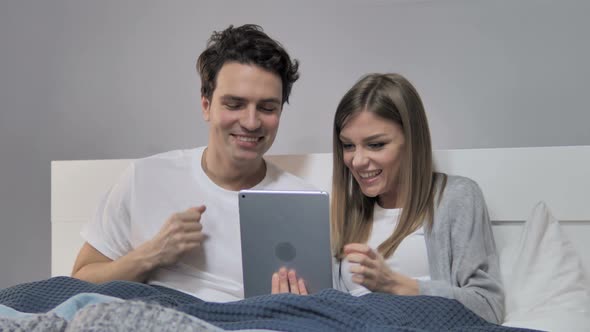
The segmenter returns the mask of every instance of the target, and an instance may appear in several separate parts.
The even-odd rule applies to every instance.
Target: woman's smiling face
[[[342,146],[344,163],[349,169],[365,195],[371,197],[378,197],[379,204],[385,208],[394,208],[399,207],[398,197],[400,168],[403,148],[405,143],[404,133],[400,125],[392,121],[380,117],[373,112],[362,111],[353,115],[346,122],[340,133],[340,141]]]

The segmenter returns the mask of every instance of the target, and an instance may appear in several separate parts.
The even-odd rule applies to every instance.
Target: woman
[[[335,287],[357,295],[370,291],[404,295],[431,295],[455,299],[480,316],[493,323],[502,323],[504,296],[501,283],[498,259],[489,219],[482,193],[475,182],[467,178],[442,174],[434,171],[429,129],[423,105],[414,87],[403,77],[397,74],[372,74],[364,77],[351,88],[340,101],[335,115],[333,136],[334,144],[332,203],[332,241],[336,273]]]

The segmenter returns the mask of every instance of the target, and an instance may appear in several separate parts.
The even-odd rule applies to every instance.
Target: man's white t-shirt
[[[402,241],[394,253],[386,259],[386,263],[392,270],[413,278],[423,280],[430,280],[430,275],[423,227],[422,226]],[[378,246],[392,235],[401,213],[401,209],[384,209],[375,203],[374,209],[372,230],[367,243],[373,250],[377,250]],[[352,273],[350,273],[351,264],[345,260],[340,263],[334,260],[334,279],[335,288],[343,291],[347,291],[353,295],[358,296],[371,292],[366,288],[356,283],[352,282]]]
[[[156,270],[148,281],[149,284],[161,285],[185,292],[207,301],[225,302],[243,299],[243,287],[238,202],[238,192],[224,189],[212,182],[201,167],[201,159],[205,146],[196,149],[172,151],[137,160],[123,173],[120,179],[103,198],[98,207],[95,217],[86,225],[81,234],[86,241],[104,255],[113,260],[118,259],[155,236],[169,217],[174,213],[181,212],[191,207],[206,205],[207,209],[201,217],[202,232],[207,236],[201,247],[184,255],[177,264]],[[280,169],[266,161],[267,170],[265,178],[252,189],[280,190],[306,190],[315,189],[301,179]]]

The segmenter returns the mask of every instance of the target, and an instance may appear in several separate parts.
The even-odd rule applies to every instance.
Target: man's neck
[[[203,152],[201,160],[201,166],[206,175],[217,185],[225,189],[235,191],[252,188],[263,180],[266,174],[266,165],[263,159],[256,160],[246,164],[242,164],[238,165],[222,158],[213,150],[206,148]]]

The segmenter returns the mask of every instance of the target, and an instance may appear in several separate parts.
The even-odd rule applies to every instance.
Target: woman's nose
[[[352,161],[352,164],[353,168],[357,169],[366,167],[368,164],[369,159],[367,157],[365,152],[361,149],[357,149],[354,153]]]

